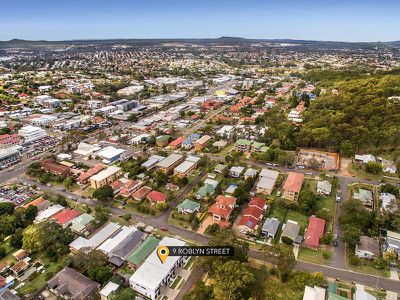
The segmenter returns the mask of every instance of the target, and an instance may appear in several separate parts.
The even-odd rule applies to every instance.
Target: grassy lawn
[[[358,266],[354,266],[350,264],[348,264],[349,269],[353,270],[352,271],[366,274],[374,276],[378,276],[388,278],[390,277],[390,272],[388,268],[384,269],[378,269],[372,266],[367,264]]]
[[[349,165],[348,170],[350,174],[360,178],[368,179],[378,181],[381,179],[381,175],[368,173],[364,170],[363,170],[362,166],[357,164],[352,163],[350,164]]]
[[[305,189],[312,192],[316,193],[317,187],[317,180],[315,179],[308,179],[308,178],[304,180],[304,185],[303,183],[304,189]]]
[[[69,259],[67,254],[56,262],[52,262],[45,258],[40,258],[46,268],[45,272],[38,275],[33,279],[26,283],[18,292],[22,296],[37,292],[44,288],[49,277],[46,276],[55,275],[59,271],[65,266],[67,265]]]
[[[235,145],[233,144],[231,145],[229,145],[223,149],[219,152],[219,155],[224,157],[224,156],[228,155],[229,151],[233,148],[234,148]]]
[[[295,290],[294,290],[286,283],[282,283],[277,277],[273,276],[269,276],[266,281],[265,286],[265,299],[284,300],[290,299],[293,300],[301,300],[303,297],[303,292],[299,293],[299,291]]]
[[[176,218],[175,219],[174,214],[179,214],[176,212],[171,212],[171,213],[168,218],[168,222],[169,224],[181,227],[188,229],[190,229],[190,225],[189,221],[181,219]]]
[[[172,289],[175,289],[180,282],[183,278],[179,275],[178,275],[176,279],[174,281],[171,286]]]
[[[307,226],[308,221],[308,217],[296,211],[288,210],[286,217],[285,219],[285,216],[286,210],[282,207],[275,203],[272,208],[269,217],[273,217],[279,220],[282,224],[287,222],[285,221],[289,220],[296,221],[301,227],[301,232],[302,234]]]
[[[332,254],[332,250],[328,250],[322,249],[314,250],[307,248],[301,248],[299,253],[298,260],[305,261],[317,264],[327,264],[330,262],[330,258],[326,259],[323,256],[324,251],[328,252]]]
[[[115,222],[121,225],[122,226],[128,226],[129,224],[129,222],[125,220],[121,217],[115,217],[110,221]]]

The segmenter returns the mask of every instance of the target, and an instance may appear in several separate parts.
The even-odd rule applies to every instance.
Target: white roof
[[[258,171],[254,169],[250,168],[248,168],[244,174],[245,177],[251,176],[249,177],[256,176],[258,172]]]
[[[276,180],[276,179],[264,177],[261,177],[257,184],[258,189],[259,188],[272,190],[275,184]]]
[[[174,153],[168,156],[168,157],[161,161],[156,165],[159,167],[163,167],[167,168],[169,167],[178,161],[183,157],[183,155]]]
[[[131,139],[133,140],[130,140],[134,143],[139,143],[142,139],[143,138],[147,138],[151,136],[152,135],[148,134],[144,133],[144,134],[139,135]]]
[[[106,286],[98,293],[103,296],[108,297],[108,296],[119,288],[119,285],[115,283],[110,281],[111,282],[108,282]]]
[[[163,160],[165,157],[157,155],[152,155],[147,161],[141,164],[141,166],[147,168],[151,167],[157,163]]]
[[[151,253],[145,261],[130,278],[129,281],[131,284],[134,283],[143,287],[149,290],[156,290],[157,288],[171,270],[177,261],[181,257],[177,256],[168,256],[165,262],[162,264],[157,254],[157,249]],[[180,240],[173,238],[168,237],[164,237],[158,245],[173,246],[183,246],[187,244]]]
[[[264,169],[262,169],[259,175],[260,177],[264,177],[274,179],[276,180],[278,178],[279,174],[279,172],[274,170]]]
[[[217,131],[216,133],[219,134],[229,133],[234,127],[230,125],[226,125],[224,126]]]
[[[305,290],[303,298],[303,300],[325,300],[325,296],[326,290],[320,287],[316,286],[312,287],[308,286],[305,286]]]
[[[195,163],[190,161],[184,161],[184,162],[177,166],[174,170],[175,172],[180,173],[184,173],[188,170],[195,165]]]
[[[74,151],[74,153],[79,155],[86,156],[92,154],[92,153],[100,150],[102,148],[97,145],[93,145],[86,143],[82,142],[78,144],[78,148]]]
[[[187,157],[186,160],[186,161],[197,162],[201,159],[200,157],[191,155]]]
[[[79,237],[70,244],[70,248],[71,247],[78,250],[82,248],[89,248],[93,249],[97,247],[102,243],[110,236],[120,228],[121,226],[115,223],[110,222],[110,223],[105,226],[99,231],[95,234],[89,239]]]
[[[218,187],[219,182],[216,180],[211,179],[207,178],[206,180],[205,178],[204,184],[208,184],[216,187],[217,185]]]
[[[121,228],[121,230],[115,233],[99,247],[96,249],[102,251],[106,254],[110,253],[110,252],[128,237],[132,232],[136,231],[136,228],[132,227],[125,226]]]
[[[103,180],[103,179],[107,178],[113,174],[121,170],[121,167],[111,166],[106,169],[102,171],[101,171],[90,178],[90,180],[99,181]]]
[[[112,146],[110,146],[104,148],[98,152],[97,151],[97,155],[98,155],[103,158],[109,160],[119,155],[120,155],[126,151],[123,149],[116,148]]]
[[[39,212],[36,217],[35,220],[36,223],[40,222],[47,219],[64,209],[64,207],[58,204],[56,205],[51,206],[44,210]]]
[[[364,288],[364,285],[358,284],[356,284],[356,291],[354,295],[354,300],[375,300],[378,299],[374,296],[366,292]]]
[[[240,166],[234,166],[230,168],[230,172],[237,173],[241,174],[245,168]]]

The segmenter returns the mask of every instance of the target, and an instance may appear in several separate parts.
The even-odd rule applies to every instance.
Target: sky
[[[277,38],[335,41],[389,41],[400,40],[400,0],[223,0],[61,0],[3,0],[1,4],[0,29],[0,40],[20,39],[35,40],[111,39],[116,38],[217,38],[223,36],[270,39]]]

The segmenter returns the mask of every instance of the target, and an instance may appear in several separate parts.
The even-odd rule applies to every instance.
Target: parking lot
[[[15,206],[19,206],[28,201],[31,197],[35,195],[35,193],[31,191],[31,189],[27,186],[21,185],[23,186],[6,186],[0,187],[0,202],[10,202],[14,203]]]

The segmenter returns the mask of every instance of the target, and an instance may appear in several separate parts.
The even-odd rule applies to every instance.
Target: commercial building
[[[4,135],[0,135],[0,149],[8,148],[14,146],[19,145],[20,141],[20,137],[16,134],[2,134]]]
[[[53,159],[46,159],[41,162],[41,166],[44,171],[52,173],[52,174],[66,176],[71,172],[70,168],[60,164],[55,163]]]
[[[20,146],[14,146],[4,149],[0,149],[0,167],[6,167],[10,165],[14,164],[20,161],[21,159],[21,155],[23,148]]]
[[[167,173],[171,172],[172,170],[184,160],[184,156],[180,154],[173,153],[163,160],[158,163],[157,162],[157,166],[162,172]]]
[[[110,164],[114,162],[118,161],[121,159],[121,155],[126,151],[124,149],[120,149],[110,146],[104,148],[95,154],[104,160],[101,161],[104,162],[106,164]]]
[[[121,176],[121,167],[111,166],[106,169],[98,173],[90,178],[91,187],[95,188],[96,189],[105,185],[110,184]]]
[[[29,125],[23,127],[18,131],[18,135],[22,137],[24,139],[24,143],[26,144],[31,143],[38,140],[48,136],[46,131],[43,129],[42,128]]]
[[[289,172],[284,184],[283,189],[283,198],[292,201],[297,201],[303,184],[304,178],[304,174],[293,172]]]
[[[145,261],[129,279],[130,286],[136,291],[141,294],[154,300],[158,298],[161,294],[161,291],[164,286],[168,285],[178,268],[183,266],[186,261],[187,261],[188,257],[182,256],[168,256],[164,263],[161,262],[155,250],[153,251]],[[168,237],[164,237],[161,241],[159,245],[168,246],[183,246],[187,243],[177,239]]]

